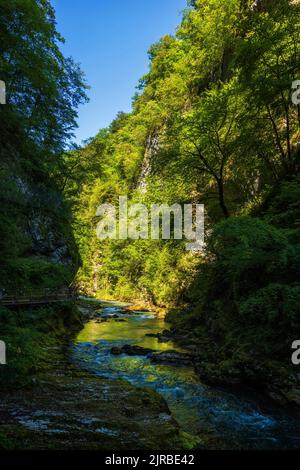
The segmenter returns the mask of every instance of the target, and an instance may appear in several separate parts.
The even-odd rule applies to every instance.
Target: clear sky
[[[66,43],[62,48],[65,55],[72,56],[76,62],[79,62],[87,77],[87,81],[91,88],[88,93],[90,102],[79,109],[79,127],[76,131],[76,139],[79,144],[84,140],[95,135],[100,128],[108,126],[119,111],[130,111],[132,98],[139,80],[148,70],[148,57],[147,52],[151,44],[159,40],[161,36],[174,33],[180,21],[182,12],[187,4],[187,0],[51,0],[56,12],[58,31],[64,36]]]

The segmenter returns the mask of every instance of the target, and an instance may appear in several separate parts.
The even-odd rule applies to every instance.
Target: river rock
[[[158,342],[163,343],[168,342],[172,339],[166,336],[160,335],[158,335],[157,338],[158,338]]]
[[[153,351],[153,350],[148,348],[144,348],[139,346],[133,345],[124,345],[122,348],[122,352],[128,355],[133,356],[138,355],[142,356],[146,356],[154,352]]]
[[[172,340],[172,334],[170,330],[166,330],[166,329],[161,332],[163,333],[159,333],[158,336],[158,342],[165,343],[163,342],[168,342]]]
[[[110,354],[117,355],[121,355],[122,353],[122,352],[121,348],[117,347],[112,347],[114,348],[111,348],[110,352],[112,353]]]
[[[125,345],[121,348],[115,347],[111,348],[111,353],[115,355],[126,354],[130,356],[146,356],[154,352],[153,351],[153,350],[148,348],[144,348],[136,345]]]
[[[151,337],[153,337],[158,339],[159,340],[157,341],[162,343],[171,341],[172,337],[171,336],[171,332],[168,330],[164,330],[160,333],[148,333],[144,336]]]
[[[166,351],[164,352],[156,353],[152,353],[150,356],[151,361],[155,363],[167,364],[174,365],[181,365],[185,366],[186,365],[192,365],[193,363],[193,356],[187,353],[182,353],[175,351]]]

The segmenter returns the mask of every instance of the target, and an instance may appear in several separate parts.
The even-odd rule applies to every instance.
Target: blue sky
[[[51,0],[56,12],[58,31],[64,36],[66,43],[62,48],[65,55],[71,56],[79,63],[86,74],[87,81],[91,88],[88,93],[91,101],[79,109],[79,127],[76,131],[76,139],[79,144],[84,140],[95,135],[100,128],[108,126],[119,111],[131,111],[131,99],[135,92],[135,88],[140,77],[148,71],[148,57],[147,52],[151,44],[157,41],[162,35],[174,33],[180,21],[182,12],[186,6],[186,0]]]

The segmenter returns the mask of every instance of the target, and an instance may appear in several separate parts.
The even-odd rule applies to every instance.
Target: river
[[[145,356],[112,355],[110,351],[112,347],[119,347],[127,344],[140,346],[158,351],[182,349],[172,342],[163,343],[154,337],[145,336],[150,333],[158,333],[169,327],[163,319],[150,312],[133,312],[129,314],[124,313],[124,304],[103,302],[98,304],[102,307],[98,318],[106,317],[109,321],[101,322],[96,319],[87,322],[72,346],[72,359],[81,368],[100,376],[112,379],[125,379],[137,387],[150,387],[163,396],[176,420],[183,431],[199,436],[204,436],[209,448],[230,449],[267,449],[298,448],[300,443],[300,422],[284,412],[271,407],[267,410],[256,400],[223,390],[209,387],[202,383],[192,367],[184,366],[173,366],[154,364]],[[119,318],[112,318],[118,314]]]

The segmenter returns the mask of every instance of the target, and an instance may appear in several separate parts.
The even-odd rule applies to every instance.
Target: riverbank
[[[299,373],[289,364],[283,364],[282,361],[259,358],[256,354],[244,361],[241,355],[240,362],[235,358],[224,358],[224,354],[217,341],[212,338],[205,329],[189,327],[188,319],[184,325],[182,319],[185,315],[189,319],[189,312],[185,312],[181,309],[172,309],[166,317],[171,326],[170,330],[164,334],[187,350],[192,351],[193,363],[196,371],[202,381],[212,386],[222,387],[239,392],[241,391],[252,395],[263,401],[270,401],[280,406],[288,412],[293,412],[300,417],[300,400]]]
[[[159,336],[163,342],[174,341],[184,349],[191,354],[190,360],[201,381],[211,386],[218,387],[224,387],[235,392],[255,396],[259,401],[280,407],[288,412],[295,413],[300,417],[300,400],[299,375],[289,363],[288,367],[277,360],[262,360],[254,355],[252,361],[248,359],[247,363],[242,361],[238,363],[235,359],[224,358],[220,349],[218,354],[218,345],[204,330],[192,328],[192,319],[189,324],[190,309],[186,307],[171,309],[154,305],[148,302],[138,301],[129,304],[124,301],[123,306],[124,311],[132,312],[137,311],[145,312],[152,311],[159,318],[165,319],[170,325],[170,330],[162,332]],[[109,304],[115,301],[108,298],[103,302]],[[98,298],[90,299],[90,303],[99,302]],[[84,302],[88,302],[88,298],[83,298]],[[179,357],[178,366],[181,361]]]
[[[18,382],[14,384],[11,379],[6,391],[3,386],[0,393],[0,449],[97,449],[102,450],[127,449],[164,449],[169,448],[180,449],[183,445],[183,439],[180,435],[178,425],[171,416],[166,401],[154,391],[135,387],[124,380],[112,380],[97,377],[76,367],[70,360],[70,342],[83,327],[89,317],[73,307],[65,310],[65,314],[58,323],[57,311],[48,309],[46,316],[30,310],[22,312],[23,321],[39,317],[39,323],[34,327],[44,332],[44,348],[41,344],[36,350],[37,356],[42,352],[42,358],[35,357],[34,346],[30,345],[35,366],[24,369],[24,377],[20,368],[14,372],[18,375]],[[5,367],[1,371],[4,384]],[[94,309],[86,308],[92,315]],[[24,361],[28,362],[28,358],[24,357]],[[17,364],[15,357],[13,364]],[[9,353],[8,364],[11,358]]]
[[[259,401],[240,393],[232,393],[217,387],[206,386],[197,376],[192,366],[194,353],[186,344],[182,349],[169,335],[170,325],[153,313],[128,309],[128,304],[88,300],[82,300],[63,317],[56,312],[23,311],[21,317],[32,321],[33,316],[41,318],[35,324],[35,328],[43,332],[44,343],[36,352],[43,351],[42,362],[34,361],[35,366],[32,370],[26,369],[26,379],[0,392],[0,449],[77,449],[124,450],[209,449],[294,448],[297,444],[293,434],[299,435],[299,423],[287,414],[280,414],[268,407],[262,408]]]
[[[145,388],[155,390],[165,399],[172,414],[186,438],[186,444],[203,449],[262,449],[297,448],[300,431],[300,421],[288,412],[262,400],[255,394],[246,393],[241,389],[233,391],[227,387],[208,386],[200,380],[192,365],[193,352],[173,341],[168,332],[171,326],[153,312],[135,311],[128,310],[127,305],[120,302],[105,302],[93,300],[94,310],[84,328],[77,337],[72,349],[72,360],[81,368],[98,376],[116,380],[125,379],[137,388]],[[88,310],[85,303],[83,309]]]

